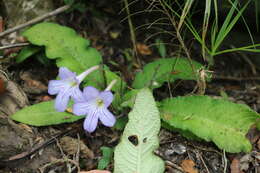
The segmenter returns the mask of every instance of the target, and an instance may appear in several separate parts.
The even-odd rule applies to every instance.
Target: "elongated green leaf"
[[[34,54],[40,51],[41,49],[41,47],[37,46],[28,46],[24,48],[23,48],[16,58],[16,62],[19,63],[23,62],[25,60]]]
[[[57,112],[54,108],[54,101],[46,101],[48,102],[43,102],[30,106],[26,107],[12,115],[11,118],[16,121],[31,125],[38,126],[54,125],[55,124],[68,123],[76,121],[80,119],[84,118],[84,116],[76,116],[70,113],[66,112]]]
[[[68,68],[75,72],[79,73],[85,70],[90,67],[101,63],[101,55],[96,49],[89,47],[90,42],[76,34],[76,33],[73,29],[53,23],[46,22],[35,25],[24,32],[23,35],[32,43],[39,46],[46,46],[46,56],[51,59],[56,59],[56,62],[59,67],[63,66]]]
[[[198,70],[204,67],[200,63],[193,61],[192,62],[194,69],[194,73],[188,59],[184,58],[167,58],[165,59],[160,59],[146,65],[144,67],[143,71],[138,73],[137,74],[133,83],[133,87],[137,89],[140,89],[146,87],[156,88],[160,87],[163,83],[168,81],[171,82],[175,81],[176,79],[191,80],[197,80],[198,74]]]
[[[164,58],[165,58],[167,53],[166,52],[166,47],[164,43],[163,43],[161,39],[156,39],[156,46],[161,57]]]
[[[159,113],[154,100],[151,92],[147,89],[141,89],[137,96],[133,110],[129,114],[129,121],[126,126],[122,136],[121,141],[118,145],[115,150],[114,156],[115,164],[114,173],[160,173],[164,172],[164,164],[162,160],[158,157],[153,154],[153,151],[159,146],[159,142],[158,135],[160,128],[160,120]]]
[[[138,93],[140,89],[133,89],[131,90],[126,92],[122,99],[123,101],[121,105],[123,107],[128,107],[133,108],[137,93]]]
[[[232,102],[222,99],[214,99],[208,96],[188,96],[184,97],[180,97],[169,99],[162,101],[160,106],[161,114],[162,119],[170,125],[174,127],[182,130],[189,131],[201,138],[207,141],[212,141],[221,149],[225,149],[225,151],[233,153],[240,152],[249,152],[251,149],[251,145],[245,136],[249,129],[251,125],[253,125],[260,116],[255,112],[245,105],[232,103]]]
[[[100,148],[102,152],[102,158],[99,160],[98,165],[98,169],[101,169],[102,170],[106,168],[111,161],[113,154],[113,150],[114,152],[113,148],[107,147],[102,147]]]

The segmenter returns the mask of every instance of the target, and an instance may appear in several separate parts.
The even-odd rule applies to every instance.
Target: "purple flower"
[[[82,93],[79,88],[79,86],[83,79],[90,73],[95,70],[99,68],[99,66],[94,66],[77,76],[75,72],[71,72],[70,70],[65,67],[60,67],[59,72],[58,77],[59,75],[60,80],[53,80],[49,81],[48,88],[48,93],[51,95],[57,95],[55,102],[55,109],[60,112],[64,112],[67,107],[69,101],[71,97],[73,98],[75,102],[82,101],[83,101],[83,97]]]
[[[108,107],[111,103],[113,99],[113,95],[111,91],[106,90],[102,92],[99,92],[96,88],[89,86],[84,88],[83,92],[84,100],[83,102],[76,102],[73,106],[73,113],[77,115],[87,115],[84,122],[84,129],[89,132],[93,132],[96,128],[97,127],[98,119],[106,126],[111,127],[114,125],[116,120],[113,114],[107,109]]]

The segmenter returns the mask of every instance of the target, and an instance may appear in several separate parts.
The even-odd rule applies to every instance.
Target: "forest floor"
[[[118,144],[122,131],[99,126],[95,132],[90,134],[85,133],[82,128],[82,121],[68,124],[37,128],[17,123],[11,122],[6,115],[0,115],[0,147],[6,150],[0,149],[0,153],[9,158],[13,157],[13,161],[0,162],[0,173],[12,172],[17,173],[22,172],[26,173],[31,172],[65,172],[69,164],[73,169],[75,162],[79,164],[82,170],[92,170],[97,168],[98,161],[102,155],[100,148],[103,146],[114,147]],[[173,173],[219,173],[228,172],[235,173],[260,173],[260,133],[253,126],[247,135],[254,149],[249,153],[241,153],[235,154],[227,153],[217,148],[213,143],[202,141],[195,141],[184,138],[178,132],[172,132],[162,128],[159,135],[160,139],[160,148],[154,152],[165,161],[166,168],[166,172]],[[124,79],[130,83],[139,67],[134,64],[129,64],[129,60],[125,56],[128,48],[132,48],[127,21],[120,23],[121,19],[112,17],[96,18],[87,14],[83,15],[76,12],[72,13],[63,14],[56,18],[56,22],[66,25],[75,29],[81,35],[91,40],[91,46],[97,49],[102,53],[105,63],[115,71],[120,71]],[[244,53],[239,52],[216,57],[214,66],[212,67],[213,75],[212,81],[208,82],[205,94],[216,97],[221,97],[224,92],[232,102],[247,104],[255,111],[260,112],[260,70],[249,55]],[[54,98],[47,94],[48,81],[56,77],[58,70],[56,66],[52,65],[44,65],[35,59],[30,58],[22,63],[17,64],[12,57],[4,59],[1,63],[1,70],[7,74],[8,78],[22,89],[29,101],[29,105],[49,100]],[[163,97],[168,95],[179,96],[191,94],[196,86],[196,81],[180,81],[173,84],[170,93],[167,85],[155,90],[155,94],[158,98]],[[155,47],[148,47],[150,43],[144,41],[147,34],[139,37],[142,33],[138,33],[138,43],[142,46],[138,50],[138,58],[142,65],[160,57]],[[11,140],[19,140],[23,141],[24,138],[30,139],[30,143],[27,144],[19,150],[13,145],[17,144]],[[113,171],[113,162],[108,165],[107,170]],[[133,65],[133,69],[130,73],[125,69],[129,69],[129,65]],[[76,150],[80,143],[80,153]],[[17,51],[17,49],[9,49],[8,51]],[[176,51],[168,49],[169,53]],[[15,109],[10,107],[6,109]]]

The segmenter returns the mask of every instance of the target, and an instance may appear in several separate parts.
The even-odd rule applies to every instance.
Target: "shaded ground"
[[[85,134],[81,122],[56,126],[36,128],[21,124],[17,124],[7,119],[8,113],[0,115],[0,159],[10,158],[6,162],[0,161],[0,172],[6,173],[7,172],[67,172],[67,167],[71,167],[76,173],[78,163],[83,170],[90,170],[97,168],[97,163],[101,156],[100,146],[105,146],[114,147],[118,142],[122,132],[101,126],[92,134]],[[260,134],[252,126],[252,130],[248,133],[248,137],[253,145],[253,149],[251,153],[228,154],[218,149],[214,144],[201,141],[195,141],[189,140],[181,136],[177,133],[161,129],[160,136],[160,147],[155,153],[164,159],[166,166],[166,172],[184,172],[193,173],[197,172],[206,173],[220,173],[225,172],[240,173],[237,168],[238,167],[245,173],[255,173],[260,172]],[[127,21],[120,23],[121,16],[117,16],[117,11],[112,8],[105,8],[101,5],[96,8],[104,14],[100,17],[93,15],[93,11],[88,11],[83,14],[77,12],[60,15],[57,20],[59,23],[64,24],[73,28],[79,33],[92,41],[92,46],[96,48],[102,53],[105,63],[111,67],[114,71],[120,71],[127,82],[131,82],[134,74],[139,68],[125,57],[125,53],[131,46],[131,41],[127,25]],[[258,112],[260,111],[259,70],[255,61],[250,55],[238,53],[236,54],[228,54],[217,58],[213,70],[213,80],[207,85],[206,94],[218,97],[225,92],[231,100],[238,103],[245,103]],[[13,58],[9,58],[1,63],[1,68],[18,87],[21,93],[25,93],[31,104],[52,99],[47,93],[47,88],[48,80],[55,78],[57,74],[57,69],[54,65],[47,66],[43,65],[34,59],[29,59],[20,64],[16,64]],[[179,81],[172,85],[171,95],[175,96],[191,94],[196,84],[194,81]],[[155,48],[151,46],[149,56],[139,52],[138,57],[141,63],[149,62],[159,57]],[[155,95],[159,98],[163,98],[170,95],[167,85],[155,91]],[[151,42],[143,43],[148,34],[143,32],[138,32],[138,41],[148,46]],[[107,169],[111,170],[114,167],[112,162]],[[127,70],[131,64],[133,67],[130,73]],[[174,47],[168,53],[174,55]],[[22,107],[19,103],[15,103],[19,105],[13,111]],[[196,54],[196,50],[194,47],[194,54]],[[10,159],[11,155],[16,157]]]

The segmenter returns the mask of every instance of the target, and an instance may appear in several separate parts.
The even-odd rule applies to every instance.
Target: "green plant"
[[[83,38],[77,35],[75,31],[70,28],[66,27],[53,23],[44,22],[36,25],[26,30],[23,34],[33,45],[44,46],[47,58],[55,60],[58,67],[66,67],[71,70],[78,73],[78,74],[95,65],[101,64],[102,60],[100,53],[95,49],[90,46],[90,41]],[[16,113],[12,117],[13,119],[18,121],[37,126],[41,126],[75,121],[84,117],[75,117],[70,113],[71,117],[66,113],[61,113],[55,114],[53,106],[53,102],[47,102],[45,103],[41,103],[30,106]],[[115,93],[115,98],[112,105],[116,106],[121,104],[121,95],[123,95],[125,87],[125,82],[121,80],[121,78],[114,73],[110,71],[108,67],[104,66],[102,70],[91,73],[87,79],[83,81],[83,86],[91,85],[101,90],[105,88],[107,84],[114,80],[118,81],[112,89]],[[29,57],[36,51],[40,48],[35,46],[30,48],[26,49],[21,52],[20,56],[18,56],[17,61],[22,61]],[[31,112],[35,112],[29,115],[27,114]],[[28,120],[28,116],[33,116]],[[45,117],[52,117],[48,118]]]
[[[154,155],[153,152],[159,145],[158,135],[160,128],[160,119],[159,112],[157,108],[151,92],[149,89],[141,89],[137,94],[133,110],[129,114],[129,121],[126,126],[121,139],[120,143],[116,146],[114,155],[115,165],[114,169],[114,173],[134,173],[132,172],[148,173],[152,172],[156,173],[160,173],[164,172],[164,163],[159,157]]]
[[[102,158],[99,160],[98,165],[98,169],[102,169],[101,170],[106,168],[111,161],[112,160],[113,152],[114,152],[112,148],[108,147],[102,147],[100,148],[102,152]]]
[[[203,68],[203,66],[199,63],[195,61],[191,61],[192,65],[191,67],[189,60],[185,58],[163,58],[165,59],[160,59],[145,65],[142,71],[136,74],[134,81],[132,85],[134,89],[140,89],[144,87],[149,87],[153,89],[155,88],[159,88],[164,82],[173,82],[177,79],[190,80],[198,80],[199,75],[199,70]]]
[[[204,13],[204,18],[202,26],[202,35],[200,35],[199,30],[194,25],[189,17],[187,17],[190,10],[191,4],[195,1],[186,1],[185,5],[182,11],[181,16],[177,11],[173,9],[169,1],[165,0],[160,0],[161,5],[167,14],[169,10],[173,15],[179,18],[179,24],[177,28],[177,33],[180,32],[181,28],[184,27],[183,24],[187,27],[197,41],[201,44],[202,50],[202,56],[209,61],[212,66],[213,62],[213,57],[217,55],[229,52],[239,51],[260,52],[260,50],[255,48],[260,46],[260,44],[256,44],[252,43],[252,45],[229,49],[224,50],[220,50],[220,47],[224,40],[234,27],[240,18],[242,18],[247,28],[250,35],[251,36],[250,30],[249,30],[247,25],[242,15],[251,1],[247,1],[241,9],[238,9],[238,0],[236,0],[232,3],[231,1],[231,6],[230,10],[223,23],[219,29],[218,16],[218,8],[216,0],[213,1],[215,13],[215,18],[214,23],[211,27],[210,38],[211,45],[209,46],[207,43],[208,40],[206,39],[207,35],[207,31],[209,30],[209,22],[211,14],[211,9],[212,1],[208,0],[205,2],[206,6]],[[168,15],[170,18],[172,16]],[[174,19],[169,19],[172,20]]]
[[[246,105],[236,104],[231,102],[224,99],[214,99],[208,96],[188,96],[184,97],[179,97],[168,99],[163,100],[160,104],[160,110],[162,119],[170,126],[181,130],[190,132],[198,137],[207,141],[213,141],[220,149],[224,149],[225,151],[234,153],[237,152],[249,152],[252,147],[249,141],[245,136],[252,125],[256,123],[256,120],[260,118],[259,114],[252,110]]]

